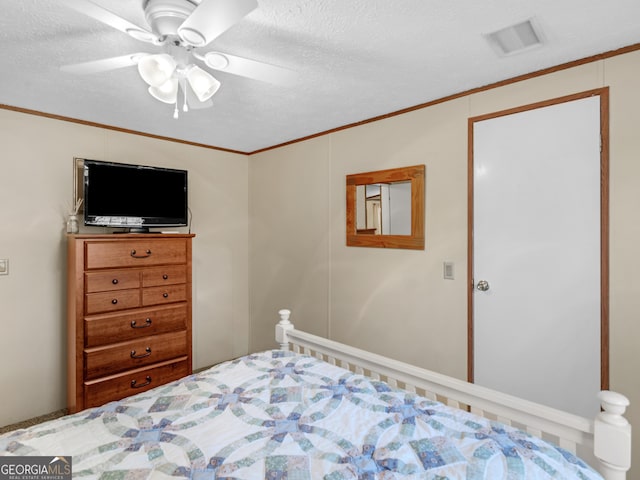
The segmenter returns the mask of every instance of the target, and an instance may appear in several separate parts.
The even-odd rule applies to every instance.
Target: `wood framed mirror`
[[[425,245],[424,226],[425,180],[425,165],[412,166],[348,175],[346,179],[346,246],[411,249],[423,250]]]

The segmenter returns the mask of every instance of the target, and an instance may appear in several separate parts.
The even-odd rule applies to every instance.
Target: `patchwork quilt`
[[[72,456],[73,477],[128,479],[149,478],[337,480],[356,479],[469,479],[569,479],[592,480],[602,478],[583,462],[565,450],[515,429],[441,404],[304,355],[275,350],[237,359],[141,394],[32,427],[0,436],[0,455]]]

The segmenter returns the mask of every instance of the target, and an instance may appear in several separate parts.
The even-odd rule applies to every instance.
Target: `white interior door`
[[[601,385],[601,208],[600,97],[594,96],[473,122],[473,266],[472,320],[473,344],[473,379],[475,383],[578,414],[592,416],[598,409],[596,395]]]

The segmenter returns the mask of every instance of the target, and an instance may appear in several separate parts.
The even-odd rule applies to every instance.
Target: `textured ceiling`
[[[144,43],[52,0],[0,0],[0,63],[0,104],[237,151],[251,152],[413,106],[534,71],[640,43],[640,0],[455,0],[258,0],[259,7],[216,39],[206,48],[286,67],[298,73],[294,86],[280,86],[223,72],[214,73],[222,83],[211,108],[190,111],[173,120],[173,107],[152,98],[134,66],[96,74],[78,75],[59,70],[61,66],[138,52],[160,53],[163,48]],[[508,57],[498,57],[482,35],[522,21],[533,17],[543,31],[544,46]],[[135,24],[146,27],[141,0],[92,0]]]

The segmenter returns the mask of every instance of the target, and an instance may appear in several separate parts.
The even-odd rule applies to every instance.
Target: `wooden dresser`
[[[192,373],[192,285],[191,234],[112,234],[108,235],[68,235],[68,408],[70,413],[136,394]]]

